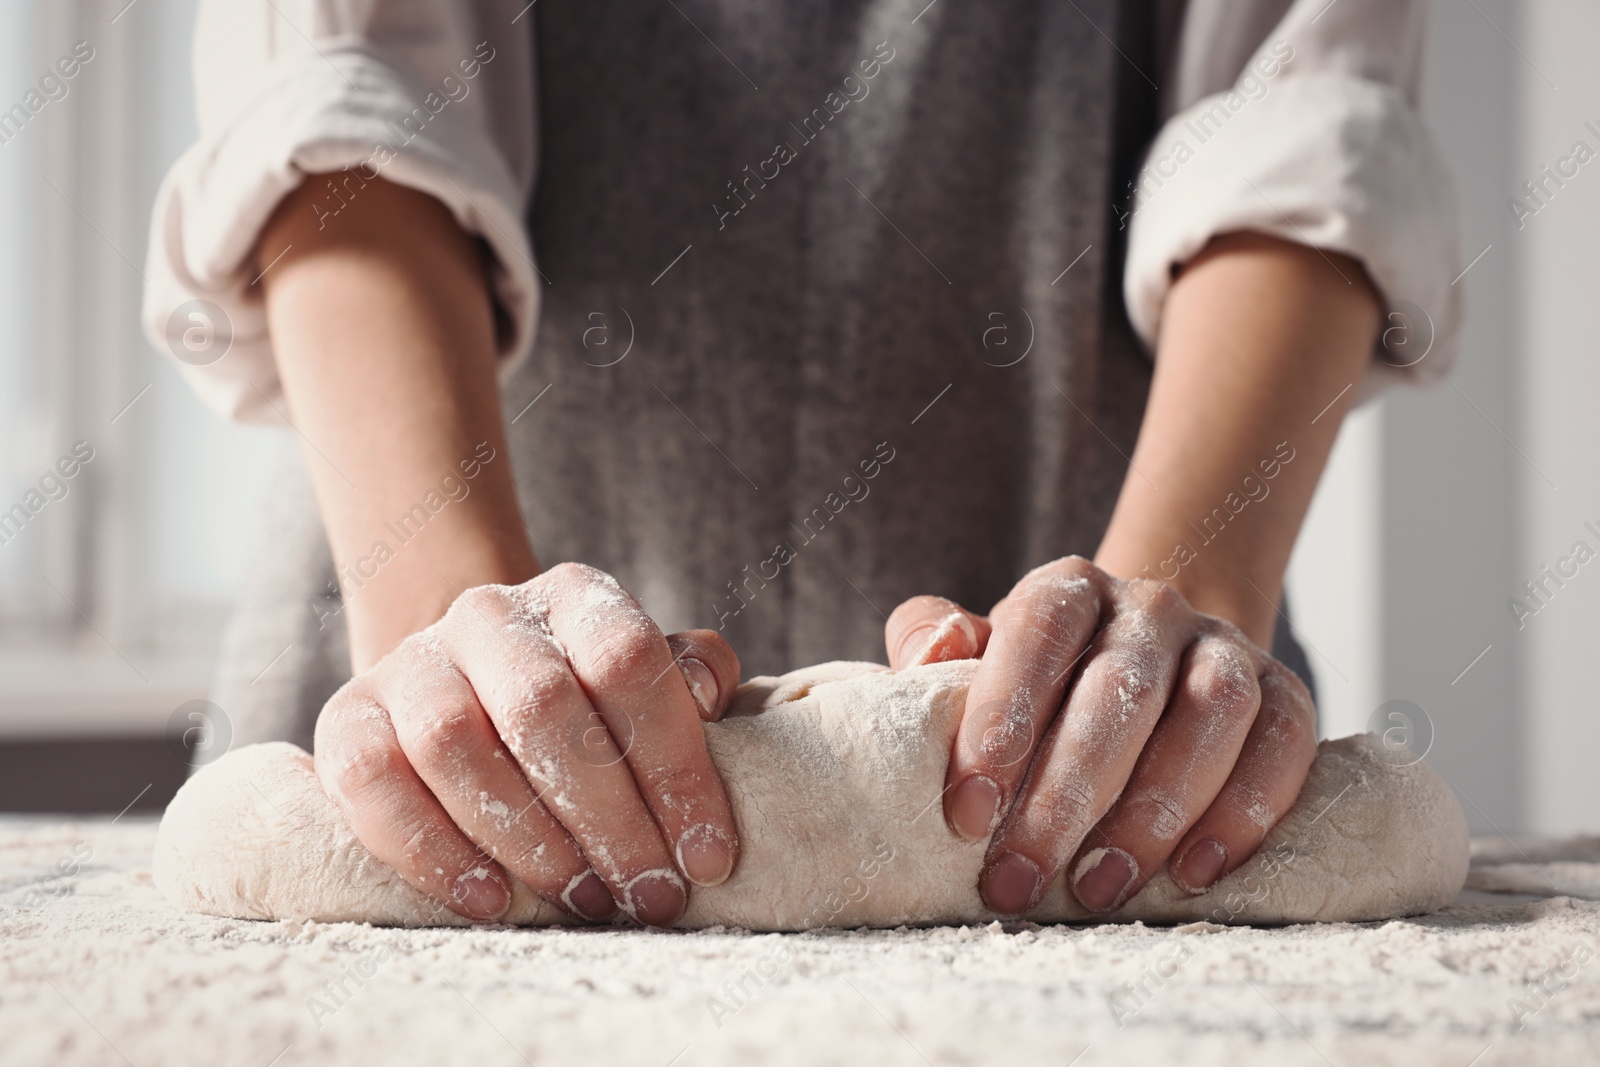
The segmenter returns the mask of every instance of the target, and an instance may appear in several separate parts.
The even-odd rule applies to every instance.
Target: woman
[[[697,724],[723,710],[740,673],[888,653],[890,665],[981,656],[942,802],[952,832],[992,839],[981,888],[997,911],[1026,911],[1060,872],[1086,907],[1113,909],[1164,863],[1195,893],[1245,861],[1295,797],[1314,753],[1314,713],[1279,603],[1288,555],[1344,412],[1374,383],[1442,370],[1460,313],[1449,282],[1458,269],[1448,177],[1415,112],[1424,5],[1393,0],[1149,3],[850,0],[784,7],[739,1],[204,4],[195,45],[202,140],[175,165],[156,206],[145,318],[210,402],[237,418],[291,423],[310,471],[280,484],[259,571],[230,637],[219,695],[241,739],[315,739],[318,771],[365,843],[413,884],[471,918],[502,915],[513,876],[578,916],[671,923],[693,885],[721,882],[737,865],[737,833]],[[1383,307],[1405,300],[1426,311],[1432,359],[1398,370],[1382,357]],[[178,342],[194,316],[222,321],[227,344]]]

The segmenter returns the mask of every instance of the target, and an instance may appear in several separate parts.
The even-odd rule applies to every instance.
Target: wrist
[[[444,553],[416,553],[406,556],[403,549],[381,563],[369,556],[342,564],[339,569],[339,585],[344,602],[353,671],[359,673],[376,663],[407,637],[439,621],[461,593],[480,585],[518,585],[540,574],[539,564],[530,549],[520,552],[477,549],[470,551],[453,547]]]
[[[1202,578],[1181,583],[1171,583],[1196,610],[1234,622],[1260,649],[1271,651],[1281,593],[1280,583],[1267,583],[1241,575],[1229,580]]]
[[[1095,558],[1095,563],[1108,573],[1123,579],[1137,578],[1161,581],[1173,588],[1196,610],[1225,619],[1240,627],[1247,637],[1265,650],[1270,650],[1281,596],[1281,581],[1239,570],[1223,570],[1213,561],[1204,561],[1189,555],[1186,563],[1183,553],[1169,554],[1131,552],[1108,541]]]

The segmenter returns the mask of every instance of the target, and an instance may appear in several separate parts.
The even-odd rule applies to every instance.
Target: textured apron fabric
[[[1099,0],[966,3],[882,0],[777,5],[753,0],[680,0],[678,7],[613,0],[546,0],[531,11],[539,62],[540,174],[528,221],[545,286],[535,350],[504,391],[513,466],[533,545],[544,565],[578,559],[616,575],[665,629],[720,628],[740,654],[747,677],[833,659],[882,659],[885,615],[907,596],[932,592],[985,612],[1030,567],[1070,553],[1092,555],[1107,524],[1141,418],[1151,372],[1122,311],[1115,190],[1155,127],[1142,7]],[[331,589],[332,567],[306,480],[293,459],[274,491],[272,542],[231,633],[218,698],[241,741],[280,737],[306,743],[319,706],[348,675],[347,646]]]

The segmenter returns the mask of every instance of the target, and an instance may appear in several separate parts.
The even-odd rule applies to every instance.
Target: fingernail
[[[1118,848],[1098,848],[1087,853],[1079,863],[1074,876],[1074,892],[1080,902],[1091,911],[1108,911],[1122,904],[1124,893],[1137,874],[1137,865],[1129,854]]]
[[[950,823],[957,833],[968,840],[988,839],[997,824],[1000,812],[1001,792],[996,782],[984,774],[971,774],[952,793],[949,808]]]
[[[1172,869],[1173,879],[1183,888],[1192,894],[1202,893],[1218,880],[1228,860],[1228,851],[1220,842],[1207,838],[1190,847],[1174,865]]]
[[[702,662],[697,659],[685,656],[679,662],[679,668],[698,707],[700,716],[705,721],[710,721],[715,713],[715,704],[718,686],[714,673]]]
[[[681,879],[676,872],[668,870],[654,870],[638,875],[625,886],[626,906],[630,914],[642,924],[665,927],[680,917],[686,905],[686,892]]]
[[[601,921],[611,918],[617,911],[616,903],[602,879],[591,869],[573,879],[562,896],[562,900],[569,910],[590,921]]]
[[[1042,878],[1038,867],[1026,857],[1016,853],[1005,853],[990,866],[983,879],[983,895],[992,909],[1005,914],[1018,914],[1030,910],[1036,903],[1042,888]]]
[[[732,855],[722,832],[707,824],[701,824],[686,831],[679,841],[676,850],[679,866],[691,881],[700,886],[715,886],[726,880],[731,873],[733,864]]]
[[[478,866],[457,877],[452,889],[452,898],[470,917],[485,921],[493,921],[504,915],[510,904],[509,889],[484,866]]]
[[[916,654],[907,661],[907,666],[916,666],[925,665],[931,662],[930,657],[936,645],[946,641],[956,629],[963,630],[968,640],[968,645],[976,646],[976,632],[970,620],[961,611],[954,611],[932,624],[932,629],[926,640],[921,643]]]
[[[915,666],[923,665],[925,657],[939,634],[936,626],[929,630],[928,636],[917,645],[914,653],[904,658],[904,667],[908,668]],[[910,635],[906,635],[908,641]]]

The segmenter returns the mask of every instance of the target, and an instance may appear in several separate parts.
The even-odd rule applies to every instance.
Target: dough
[[[975,661],[960,661],[891,672],[872,664],[832,663],[742,685],[728,718],[705,727],[710,751],[725,779],[739,826],[743,855],[734,876],[718,888],[694,888],[680,927],[730,926],[761,930],[984,922],[998,917],[983,905],[976,886],[986,846],[958,839],[946,826],[940,801],[946,765]],[[1271,831],[1257,855],[1202,896],[1188,896],[1162,871],[1117,912],[1097,916],[1082,909],[1058,877],[1029,919],[1172,923],[1203,920],[1232,924],[1376,920],[1429,911],[1450,903],[1464,882],[1470,857],[1466,821],[1447,784],[1423,764],[1394,766],[1371,734],[1323,742],[1297,806]],[[160,826],[154,865],[155,881],[171,901],[188,910],[237,918],[359,921],[402,926],[466,924],[412,889],[361,845],[319,785],[309,755],[291,744],[241,747],[201,770],[177,793]],[[570,919],[519,884],[506,922],[553,925]]]

